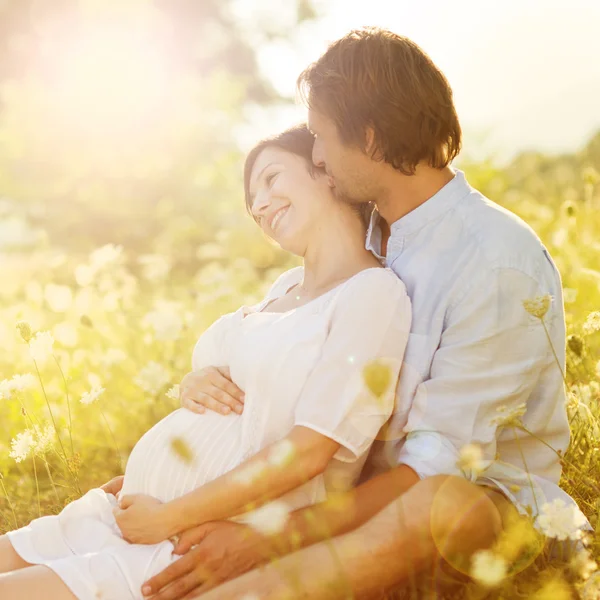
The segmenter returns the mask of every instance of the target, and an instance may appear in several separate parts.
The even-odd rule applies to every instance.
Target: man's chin
[[[334,187],[336,188],[332,188],[332,192],[338,200],[347,204],[358,207],[364,205],[368,204],[369,200],[358,198],[350,194],[346,193],[338,187]]]

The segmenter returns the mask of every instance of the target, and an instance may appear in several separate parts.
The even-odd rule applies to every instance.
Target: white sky
[[[443,71],[453,87],[457,107],[465,135],[464,153],[478,158],[493,152],[502,158],[529,147],[552,152],[577,149],[600,127],[600,0],[456,0],[449,2],[438,0],[316,0],[316,5],[322,16],[317,22],[290,29],[290,37],[283,42],[261,46],[258,51],[261,68],[281,94],[294,97],[296,77],[302,69],[321,54],[329,43],[353,28],[365,25],[380,25],[411,38],[423,48]],[[237,11],[254,22],[273,23],[274,28],[291,21],[294,3],[269,0],[237,0]],[[243,134],[242,144],[250,144],[260,137],[277,131],[304,118],[304,108],[296,107],[276,114],[254,115],[253,126]]]

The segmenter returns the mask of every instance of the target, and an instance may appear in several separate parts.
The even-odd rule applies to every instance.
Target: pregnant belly
[[[122,494],[147,494],[166,502],[185,494],[230,470],[240,463],[243,455],[242,436],[243,415],[232,414],[225,416],[210,412],[202,415],[195,414],[185,409],[178,409],[159,422],[142,437],[132,450],[127,463]]]

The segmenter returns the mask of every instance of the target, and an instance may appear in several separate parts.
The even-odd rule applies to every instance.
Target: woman
[[[177,559],[170,538],[200,523],[227,518],[251,521],[257,507],[279,498],[277,507],[293,510],[324,499],[327,482],[335,477],[351,485],[357,477],[373,439],[394,408],[395,388],[410,328],[410,303],[403,283],[364,249],[365,223],[359,211],[335,197],[326,173],[313,167],[311,159],[313,137],[303,125],[260,143],[246,158],[245,187],[247,206],[261,229],[281,247],[303,258],[304,265],[282,274],[261,303],[221,317],[200,337],[193,351],[192,364],[194,371],[210,365],[229,366],[232,379],[245,393],[244,414],[195,414],[185,409],[176,410],[148,431],[135,446],[128,460],[119,504],[114,496],[96,488],[66,507],[59,515],[37,519],[28,526],[0,538],[0,573],[0,597],[13,599],[88,600],[121,600],[142,598],[141,584]]]

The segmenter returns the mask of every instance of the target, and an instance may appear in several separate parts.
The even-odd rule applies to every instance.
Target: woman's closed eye
[[[279,174],[279,172],[273,172],[275,173],[270,173],[270,174],[266,176],[265,181],[268,187],[271,187],[275,179]]]

